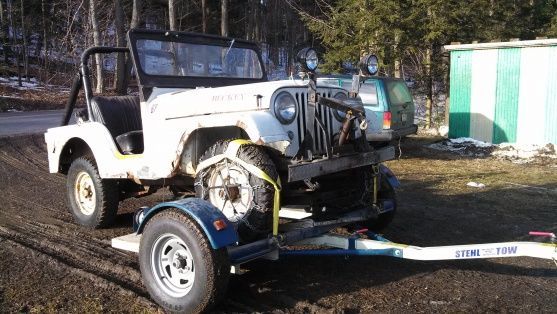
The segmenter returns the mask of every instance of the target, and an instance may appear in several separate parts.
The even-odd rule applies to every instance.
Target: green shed
[[[450,89],[449,138],[466,137],[497,144],[502,142],[536,144],[557,143],[557,39],[457,45],[449,45],[444,48],[450,52]]]

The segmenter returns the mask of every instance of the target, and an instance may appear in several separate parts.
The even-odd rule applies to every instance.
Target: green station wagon
[[[386,142],[399,139],[410,134],[416,134],[417,130],[417,126],[414,122],[414,115],[415,107],[413,101],[412,95],[403,79],[387,77],[371,77],[364,82],[360,88],[360,96],[367,112],[372,112],[373,114],[366,114],[373,126],[383,126],[374,132],[373,129],[366,134],[368,141],[375,142]],[[348,75],[336,75],[332,76],[319,77],[319,81],[326,82],[350,90],[352,83],[352,77]]]

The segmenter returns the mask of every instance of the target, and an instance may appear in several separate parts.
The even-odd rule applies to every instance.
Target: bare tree
[[[43,36],[44,60],[44,76],[43,78],[45,81],[48,74],[49,58],[48,31],[46,14],[47,8],[48,10],[46,0],[41,0],[41,16],[43,32]]]
[[[28,48],[27,35],[25,24],[24,4],[23,0],[20,0],[21,16],[21,29],[23,45],[21,52],[23,56],[24,70],[26,81],[28,82],[30,81],[29,72]]]
[[[8,49],[9,51],[8,44],[9,37],[8,34],[8,25],[6,16],[4,14],[4,7],[3,2],[4,1],[0,0],[0,36],[2,40],[3,49],[4,55],[4,63],[8,65]]]
[[[114,0],[114,13],[116,40],[116,45],[119,47],[123,47],[126,45],[125,36],[125,17],[124,12],[122,8],[121,0]],[[117,93],[121,95],[126,94],[125,76],[126,70],[126,66],[125,55],[122,53],[118,53],[116,58],[116,65],[114,83],[114,87]]]
[[[228,0],[221,0],[221,35],[224,36],[228,36],[229,34],[229,30],[228,11]]]
[[[100,28],[98,20],[97,11],[97,5],[96,0],[89,0],[90,7],[89,12],[91,24],[93,35],[93,42],[94,46],[101,46],[100,32]],[[104,90],[103,73],[103,59],[101,54],[95,54],[96,68],[96,92],[101,94]]]
[[[176,11],[176,0],[168,0],[169,18],[169,26],[171,31],[175,31],[177,30]]]
[[[12,40],[11,44],[13,49],[11,51],[16,50],[17,44],[17,35],[15,31],[14,12],[14,10],[12,0],[8,0],[6,1],[7,7],[7,11],[9,26],[12,31]],[[22,86],[21,76],[20,59],[19,51],[18,53],[14,53],[15,60],[18,74],[18,86]]]
[[[202,16],[202,31],[203,33],[207,33],[208,29],[208,11],[207,0],[201,0]]]
[[[133,0],[132,16],[130,24],[130,29],[136,28],[141,25],[142,21],[142,16],[143,4],[142,0]],[[127,87],[131,78],[132,62],[131,56],[127,56],[129,57],[126,60],[126,70],[125,81],[123,85],[123,86]]]

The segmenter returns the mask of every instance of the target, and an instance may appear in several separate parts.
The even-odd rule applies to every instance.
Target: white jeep
[[[140,197],[167,186],[177,197],[194,195],[207,200],[220,209],[237,227],[242,240],[269,233],[275,189],[272,184],[255,176],[241,164],[224,160],[198,171],[200,162],[225,152],[231,140],[245,139],[251,142],[238,148],[236,156],[247,163],[253,165],[281,183],[280,199],[282,208],[302,209],[316,220],[359,208],[369,208],[368,227],[379,229],[389,223],[395,211],[394,189],[387,177],[390,171],[378,169],[379,162],[395,158],[393,146],[375,150],[366,144],[364,133],[367,126],[361,101],[356,96],[357,90],[349,91],[329,85],[318,85],[314,74],[318,61],[314,49],[303,49],[298,56],[306,79],[268,81],[260,51],[254,43],[230,38],[190,33],[146,30],[132,30],[128,33],[129,47],[93,47],[83,52],[79,74],[74,82],[62,126],[49,129],[45,135],[47,146],[50,172],[67,174],[67,194],[70,210],[80,224],[95,228],[109,226],[116,214],[119,201],[129,197]],[[139,88],[139,96],[93,96],[88,60],[94,53],[126,53],[131,57]],[[87,107],[79,113],[76,125],[68,125],[69,118],[74,109],[78,93],[83,88]]]

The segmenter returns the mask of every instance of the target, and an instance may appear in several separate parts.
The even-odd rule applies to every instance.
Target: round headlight
[[[305,48],[301,50],[300,50],[297,55],[297,60],[302,66],[305,71],[313,72],[317,69],[319,62],[319,60],[317,54],[315,50],[311,48]]]
[[[343,121],[346,116],[346,113],[340,110],[333,110],[333,114],[336,119],[341,122]],[[348,98],[348,97],[345,93],[341,92],[338,92],[334,97],[335,99],[344,100]]]
[[[275,115],[281,123],[285,124],[289,124],[294,121],[297,113],[297,109],[296,102],[294,98],[290,93],[286,92],[281,92],[276,96],[274,104],[274,109]]]
[[[363,57],[360,61],[360,68],[365,74],[369,75],[373,75],[377,74],[378,70],[378,59],[376,55],[371,54]]]

